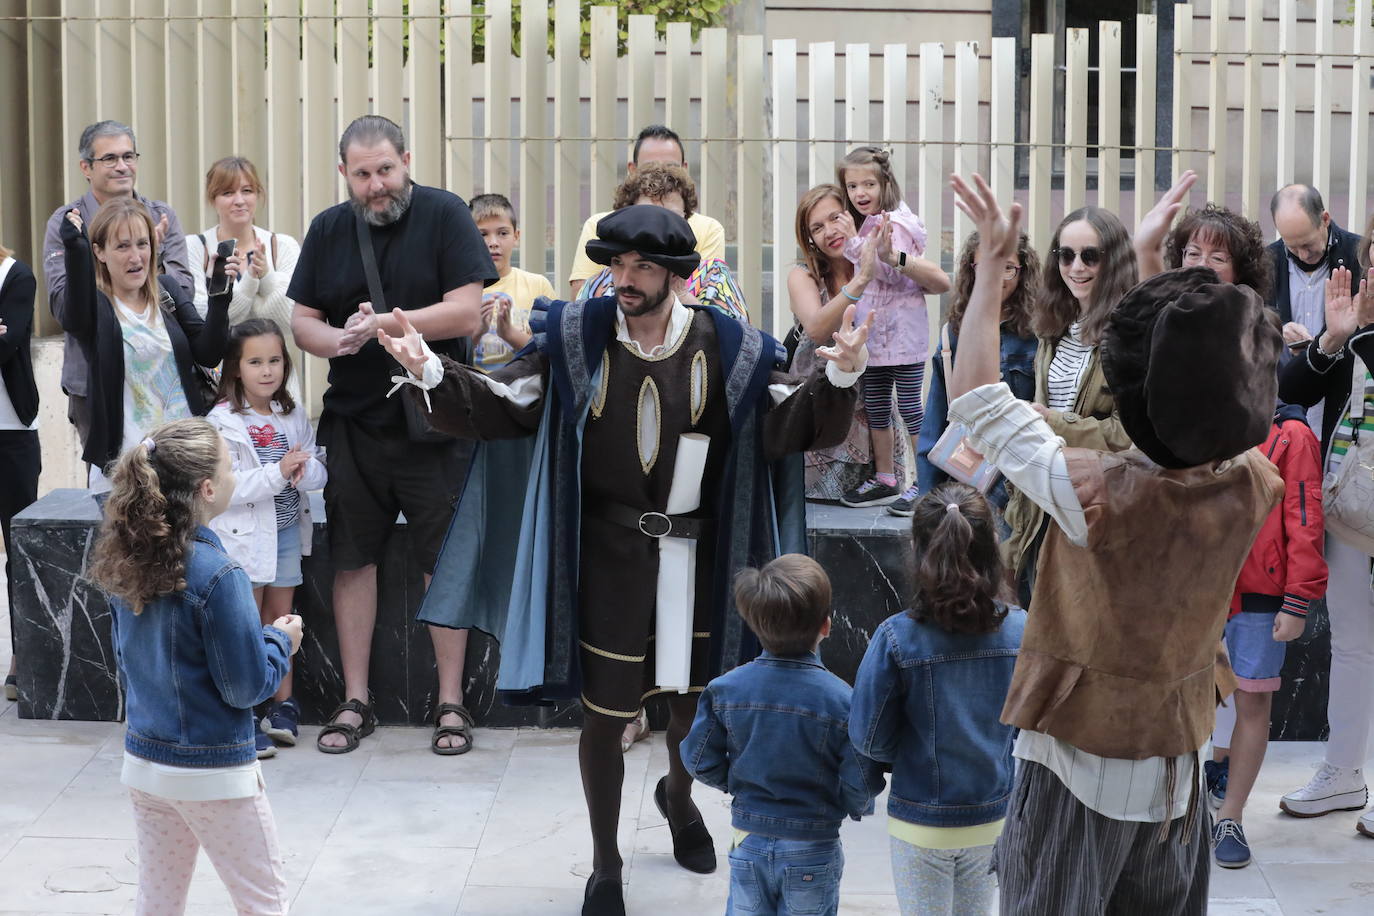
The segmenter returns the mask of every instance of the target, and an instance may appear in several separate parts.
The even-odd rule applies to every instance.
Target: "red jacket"
[[[1320,447],[1317,439],[1305,422],[1301,408],[1285,406],[1277,413],[1269,438],[1260,449],[1278,469],[1285,483],[1284,500],[1266,520],[1238,578],[1231,605],[1231,617],[1243,609],[1281,611],[1305,618],[1309,603],[1325,595],[1328,572],[1323,552],[1324,536],[1321,487],[1322,477]]]

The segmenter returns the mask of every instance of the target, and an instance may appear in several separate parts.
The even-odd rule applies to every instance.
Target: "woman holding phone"
[[[88,357],[91,424],[83,445],[83,458],[90,466],[89,487],[103,492],[110,488],[102,470],[124,451],[141,442],[148,431],[174,419],[205,415],[212,405],[204,375],[198,367],[212,368],[220,363],[227,343],[229,291],[208,298],[205,319],[200,316],[189,295],[178,282],[155,272],[157,245],[152,217],[144,205],[131,197],[107,200],[86,228],[77,210],[71,210],[61,224],[68,281],[68,305],[64,329],[80,342]],[[231,283],[244,271],[244,255],[237,252],[225,260],[223,272]]]

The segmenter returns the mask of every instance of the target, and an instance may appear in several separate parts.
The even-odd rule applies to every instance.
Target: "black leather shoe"
[[[717,861],[713,840],[701,819],[681,827],[674,825],[668,814],[666,802],[666,777],[662,777],[656,786],[654,796],[656,807],[668,822],[673,843],[674,858],[684,869],[701,874],[708,874],[716,871]]]
[[[584,903],[582,909],[582,916],[625,916],[626,912],[624,904],[622,883],[618,876],[609,876],[601,877],[596,871],[589,877],[584,896]]]

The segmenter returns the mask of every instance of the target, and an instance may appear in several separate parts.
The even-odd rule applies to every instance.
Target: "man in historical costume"
[[[730,584],[737,570],[806,547],[799,452],[843,439],[855,406],[855,382],[866,364],[867,324],[854,328],[852,310],[825,355],[825,368],[803,379],[775,372],[784,352],[773,338],[711,309],[683,306],[673,290],[700,262],[690,225],[668,209],[643,204],[616,211],[602,219],[586,252],[614,272],[615,296],[579,302],[547,302],[532,322],[536,339],[509,365],[486,376],[429,353],[417,333],[381,340],[411,375],[409,396],[427,402],[435,427],[482,442],[420,617],[431,624],[480,628],[503,640],[499,688],[508,702],[543,703],[579,697],[585,713],[579,756],[595,851],[583,913],[623,914],[620,855],[616,839],[623,775],[622,730],[649,694],[667,694],[670,773],[655,788],[655,801],[670,825],[677,862],[701,874],[715,869],[714,845],[690,796],[691,781],[676,750],[691,725],[700,691],[710,678],[756,655],[757,643],[731,605]]]
[[[1020,914],[1099,913],[1201,914],[1206,910],[1210,859],[1196,757],[1213,727],[1217,689],[1235,681],[1216,655],[1236,577],[1264,520],[1284,491],[1279,473],[1257,450],[1270,425],[1281,336],[1253,289],[1221,283],[1209,267],[1160,273],[1125,295],[1110,319],[1102,345],[1105,375],[1135,449],[1115,454],[1065,447],[1030,405],[1016,400],[998,377],[999,268],[1018,241],[1020,208],[1005,219],[986,184],[975,175],[975,188],[955,178],[957,204],[976,222],[980,235],[977,275],[952,372],[950,418],[967,426],[969,441],[1053,518],[1038,562],[1034,603],[1001,721],[1021,728],[1014,754],[1021,760],[1007,822],[996,852],[1002,911]]]

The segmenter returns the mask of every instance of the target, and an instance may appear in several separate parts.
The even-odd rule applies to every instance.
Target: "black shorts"
[[[470,442],[417,443],[409,440],[403,429],[389,434],[339,415],[326,414],[321,423],[321,439],[327,446],[328,479],[324,492],[329,541],[333,565],[338,570],[352,570],[379,563],[399,513],[404,514],[412,554],[423,571],[432,571],[454,510],[454,505],[466,475],[471,449]]]

